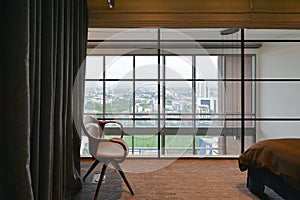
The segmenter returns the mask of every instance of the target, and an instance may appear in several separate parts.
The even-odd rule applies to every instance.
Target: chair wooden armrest
[[[119,138],[111,138],[110,141],[114,143],[118,143],[119,144],[123,147],[124,151],[127,151],[128,153],[129,149],[129,148],[127,144],[123,139]]]
[[[110,123],[114,124],[114,123],[119,125],[121,129],[121,133],[120,137],[122,140],[124,133],[124,128],[122,124],[118,121],[114,120],[108,120],[106,121],[98,120],[99,122],[99,124],[102,130],[103,131],[106,124]]]

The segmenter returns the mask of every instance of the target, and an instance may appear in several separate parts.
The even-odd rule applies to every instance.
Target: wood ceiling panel
[[[116,0],[115,8],[109,9],[106,0],[88,0],[89,18],[89,27],[100,28],[133,28],[150,27],[173,28],[229,28],[233,27],[246,28],[287,28],[300,29],[299,21],[300,17],[300,0],[292,0],[288,1],[284,0]]]
[[[251,1],[253,8],[253,12],[273,13],[285,14],[286,13],[300,13],[300,1],[298,0],[253,0]]]
[[[88,8],[90,12],[101,12],[105,11],[116,12],[228,12],[232,13],[239,12],[250,12],[249,1],[247,0],[116,0],[115,9],[109,9],[107,5],[106,0],[88,0]]]

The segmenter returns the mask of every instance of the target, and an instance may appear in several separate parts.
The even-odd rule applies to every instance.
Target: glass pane
[[[185,82],[177,81],[179,82],[173,81],[166,81],[165,86],[165,112],[168,113],[192,113],[192,95],[193,97],[192,82],[190,81],[183,81]]]
[[[241,57],[240,55],[236,55],[230,56],[232,55],[226,55],[225,58],[225,77],[228,79],[234,79],[241,78]],[[254,69],[252,68],[254,60],[255,57],[251,55],[245,55],[244,61],[245,67],[244,74],[245,72],[245,78],[248,79],[254,78],[252,75]]]
[[[223,155],[223,152],[222,147],[223,149],[222,140],[222,136],[196,136],[195,139],[195,143],[196,155],[205,156]]]
[[[192,57],[190,56],[166,56],[165,59],[165,65],[166,75],[166,79],[191,79],[192,77]]]
[[[208,56],[204,55],[206,56],[196,56],[196,79],[215,79],[220,78],[222,73],[221,68],[219,70],[219,57],[217,56]]]
[[[143,136],[139,136],[139,135],[134,137],[134,155],[151,156],[157,156],[158,154],[158,137],[155,135]]]
[[[245,119],[248,119],[246,120],[245,121],[245,127],[248,128],[255,128],[256,124],[256,121],[252,120],[248,120],[251,119],[252,119],[256,117],[255,113],[251,113],[253,114],[245,114]]]
[[[241,151],[241,130],[240,126],[235,126],[237,127],[225,127],[221,130],[223,131],[219,133],[218,140],[218,144],[219,152],[221,155],[225,155],[234,156],[240,155]],[[232,124],[236,122],[234,121],[229,121],[229,120],[225,122]],[[246,133],[245,136],[247,135]]]
[[[223,151],[225,155],[234,156],[240,155],[241,151],[241,139],[240,134],[239,134],[232,136],[228,136],[224,137],[224,140],[222,140],[223,144],[222,142],[223,147]]]
[[[80,155],[82,157],[91,157],[90,153],[89,152],[89,146],[88,137],[84,135],[82,135],[81,140]]]
[[[96,81],[86,81],[85,84],[85,89],[84,108],[84,113],[102,113],[103,111],[103,86],[102,82]]]
[[[180,135],[166,135],[165,138],[165,155],[171,155],[182,156],[183,154],[186,155],[192,155],[193,153],[193,147],[192,149],[193,143],[193,136],[191,135],[184,136]]]
[[[199,81],[197,82],[196,83],[196,113],[211,113],[209,114],[216,113],[221,113],[222,111],[222,100],[223,102],[222,93],[223,83],[222,81],[216,82],[218,81]]]
[[[196,121],[196,127],[223,127],[225,122],[225,115],[221,114],[215,114],[217,115],[212,114],[198,113],[200,114],[196,114],[196,116],[195,116],[197,120]],[[206,111],[205,109],[204,112]]]
[[[87,56],[86,59],[86,79],[102,79],[103,77],[103,56]]]
[[[228,81],[226,82],[225,83],[225,108],[226,114],[229,114],[240,113],[241,109],[241,83],[238,81]]]
[[[149,81],[148,82],[142,81],[138,81],[136,82],[135,83],[135,112],[138,113],[146,113],[150,114],[157,113],[158,111],[158,86],[157,82]]]
[[[124,136],[123,139],[128,145],[129,149],[129,155],[132,155],[132,136],[130,135],[128,136]]]
[[[133,56],[106,56],[105,59],[105,78],[108,79],[132,79],[133,77]]]
[[[116,82],[106,82],[105,101],[105,109],[106,113],[131,113],[133,110],[133,86],[132,82],[124,81],[120,81]]]
[[[245,114],[254,114],[255,112],[255,95],[256,97],[255,88],[255,82],[246,82],[244,83],[245,101]]]
[[[255,142],[256,137],[255,134],[251,136],[247,136],[247,134],[244,138],[244,143],[245,147],[244,145],[244,150],[246,150],[254,144]]]
[[[107,124],[106,124],[103,131],[104,131],[104,138],[117,138],[115,137],[119,138],[121,136],[122,132],[122,130],[119,124],[115,123],[109,123]],[[117,121],[119,121],[118,119]]]
[[[241,115],[229,114],[227,114],[226,117],[227,120],[225,122],[225,126],[228,127],[234,127],[234,128],[242,126],[241,125]],[[232,120],[229,120],[230,119]]]
[[[135,59],[135,78],[138,79],[157,79],[158,77],[158,57],[156,56],[136,56]]]

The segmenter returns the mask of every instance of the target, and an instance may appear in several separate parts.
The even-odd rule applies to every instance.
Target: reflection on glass
[[[87,57],[87,64],[86,79],[97,79],[101,78],[108,79],[101,82],[86,80],[85,85],[85,102],[84,113],[89,114],[98,114],[99,119],[115,119],[121,122],[129,130],[133,130],[134,134],[142,134],[135,131],[143,130],[148,136],[136,135],[125,137],[135,155],[158,155],[157,143],[158,143],[157,131],[158,127],[166,132],[160,136],[164,139],[165,144],[161,141],[162,155],[185,153],[186,154],[209,155],[216,155],[239,154],[240,150],[239,132],[236,131],[241,125],[241,79],[241,58],[238,49],[226,49],[226,54],[221,55],[220,51],[210,51],[216,53],[211,56],[206,54],[164,54],[164,45],[174,45],[164,42],[162,46],[162,53],[160,59],[161,66],[158,66],[159,60],[157,56],[144,54],[144,55],[101,56]],[[253,118],[255,111],[254,101],[255,83],[248,80],[245,84],[245,108],[246,118]],[[255,55],[245,55],[245,78],[249,79],[254,78],[255,66]],[[172,131],[178,128],[184,132],[184,136],[177,137]],[[245,122],[246,128],[254,128],[255,123],[249,120]],[[162,32],[162,36],[173,37],[173,32]],[[272,62],[261,59],[261,64],[271,66]],[[196,133],[206,136],[196,136],[195,144],[190,143]],[[260,92],[269,87],[262,82]],[[265,106],[262,114],[267,114],[269,107]],[[282,98],[289,94],[287,89],[283,93]],[[227,136],[219,136],[224,129]],[[151,136],[150,129],[156,130]],[[113,124],[108,124],[108,129],[113,127]],[[212,35],[203,35],[204,39]],[[264,59],[270,55],[266,53]],[[197,33],[192,31],[191,35]],[[218,30],[216,35],[220,35]],[[122,45],[130,44],[127,42]],[[265,48],[260,50],[269,50]],[[280,101],[280,97],[276,96]]]
[[[149,114],[158,112],[158,93],[157,82],[151,82],[141,81],[137,81],[135,84],[135,111],[137,114],[144,113],[142,114],[147,113]]]
[[[190,56],[166,56],[165,59],[165,63],[166,79],[191,79],[192,77],[192,57]]]
[[[222,142],[222,136],[196,136],[195,139],[195,146],[196,154],[202,156],[206,156],[223,155],[224,153],[224,152],[222,148],[225,146]]]
[[[85,87],[84,106],[84,113],[102,113],[103,111],[103,86],[102,82],[94,81],[86,81],[85,83]]]
[[[166,135],[165,138],[165,155],[177,155],[190,154],[190,156],[193,152],[192,145],[193,140],[193,136],[189,135],[188,136],[176,135],[175,136],[171,135]]]
[[[86,79],[102,79],[103,77],[103,56],[87,56],[86,59],[86,75],[85,73]]]
[[[192,111],[192,97],[193,93],[192,86],[192,82],[190,81],[183,81],[185,82],[177,81],[179,82],[173,81],[166,81],[165,86],[165,113],[191,113]]]
[[[241,112],[241,84],[240,82],[228,81],[225,84],[225,102],[226,114],[236,114]],[[251,109],[251,105],[247,105],[250,107]],[[247,92],[252,92],[250,91],[244,91]]]
[[[222,144],[224,145],[223,150],[225,153],[225,155],[239,155],[241,152],[241,139],[240,134],[234,133],[233,134],[235,135],[231,136],[226,136],[223,140],[224,143]],[[230,134],[230,130],[228,133]]]
[[[158,77],[158,57],[156,56],[135,56],[135,78],[138,79],[154,79]]]
[[[132,82],[122,81],[118,81],[120,82],[106,82],[105,101],[105,107],[106,113],[131,113],[133,109],[133,86]]]
[[[133,56],[106,56],[105,59],[105,78],[108,79],[132,79],[133,75]]]
[[[134,155],[142,155],[146,156],[148,155],[157,156],[158,152],[158,139],[156,135],[152,136],[154,135],[144,136],[139,136],[139,135],[134,137]]]
[[[226,120],[225,125],[227,127],[233,127],[238,128],[236,127],[240,128],[241,126],[241,121],[239,120],[235,120],[237,119],[241,119],[241,115],[235,115],[231,114],[233,115],[226,115],[227,122]],[[236,119],[234,120],[229,120],[231,119]]]
[[[226,75],[226,78],[229,79],[241,78],[241,57],[240,55],[236,55],[230,56],[232,55],[226,55],[225,58],[225,69],[224,71]],[[253,69],[254,55],[245,55],[244,60],[244,75],[246,79],[249,79],[254,78],[252,73],[253,71]]]
[[[199,79],[215,79],[220,78],[221,73],[222,74],[219,70],[218,56],[196,56],[196,78]]]
[[[220,90],[222,87],[223,82],[221,81],[208,82],[206,81],[197,81],[195,85],[196,85],[196,102],[195,106],[196,118],[197,118],[201,119],[200,120],[196,122],[197,126],[207,126],[220,125],[218,121],[210,121],[210,119],[215,119],[220,117],[221,116],[215,115],[212,114],[218,114],[222,113],[222,102],[223,104],[222,94]]]
[[[89,146],[88,137],[84,135],[82,135],[81,139],[80,154],[82,157],[91,157],[90,153],[89,152]]]

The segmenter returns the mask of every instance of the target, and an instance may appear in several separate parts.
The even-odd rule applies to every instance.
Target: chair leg
[[[121,176],[126,184],[132,195],[134,195],[134,193],[125,175],[123,171],[119,170],[118,170]]]
[[[125,183],[130,191],[133,196],[134,194],[134,193],[125,175],[120,166],[117,162],[111,162],[118,171]]]
[[[99,162],[100,161],[96,160],[95,161],[88,171],[85,175],[83,179],[83,182],[87,177],[97,165]]]
[[[107,166],[108,165],[104,164],[103,165],[100,177],[98,183],[95,194],[94,199],[95,200],[96,200],[100,189],[101,184],[103,180],[104,176]]]

